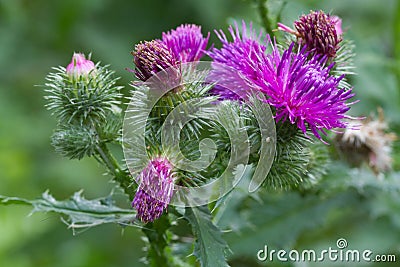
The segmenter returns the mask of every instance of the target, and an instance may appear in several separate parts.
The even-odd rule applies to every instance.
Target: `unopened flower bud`
[[[308,49],[315,49],[316,53],[330,57],[335,57],[336,53],[339,48],[339,44],[342,40],[341,36],[342,32],[341,27],[341,20],[337,17],[332,17],[326,14],[322,11],[313,11],[309,14],[301,16],[299,20],[294,23],[296,29],[298,33],[300,43],[307,45]]]
[[[95,68],[95,64],[90,60],[85,58],[84,54],[80,53],[74,53],[72,59],[71,63],[66,67],[66,73],[71,77],[75,79],[79,79],[79,77],[88,77],[88,76]]]
[[[163,43],[158,40],[151,41],[146,41],[136,45],[135,50],[131,53],[134,57],[134,63],[136,67],[134,71],[137,78],[143,81],[145,81],[154,75],[162,70],[165,70],[176,65],[177,62],[171,51]]]
[[[323,55],[329,58],[335,57],[336,53],[339,48],[339,44],[342,40],[343,31],[341,25],[342,21],[339,17],[326,14],[322,11],[312,11],[309,14],[301,16],[298,20],[294,22],[295,30],[281,23],[278,23],[278,29],[287,32],[296,36],[300,44],[306,45],[309,50],[313,50],[316,54]]]
[[[169,204],[173,194],[174,182],[174,178],[172,170],[172,166],[166,158],[156,158],[151,160],[139,176],[139,188],[131,205],[137,210],[137,218],[146,223],[151,222],[160,217]]]

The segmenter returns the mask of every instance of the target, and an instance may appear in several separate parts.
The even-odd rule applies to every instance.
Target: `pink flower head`
[[[282,54],[275,45],[271,54],[266,55],[263,59],[262,67],[257,71],[259,78],[253,82],[259,85],[261,91],[269,97],[267,103],[276,108],[276,121],[289,119],[292,124],[297,124],[298,128],[305,134],[309,128],[317,138],[321,139],[320,133],[326,134],[326,130],[330,130],[336,128],[346,128],[347,124],[345,119],[350,117],[346,114],[352,103],[346,102],[355,95],[351,89],[347,90],[339,87],[339,82],[344,76],[336,77],[331,75],[330,71],[335,64],[326,65],[327,56],[323,57],[319,55],[312,55],[306,51],[307,47],[303,47],[301,50],[295,51],[293,42]]]
[[[342,21],[340,17],[336,16],[330,16],[331,21],[334,23],[336,32],[337,35],[340,36],[343,34],[342,25]]]
[[[172,170],[173,167],[166,158],[156,158],[151,160],[139,176],[139,188],[131,205],[137,210],[137,218],[144,222],[144,223],[151,222],[160,217],[169,204],[173,194],[174,182],[174,176]]]
[[[212,70],[210,76],[216,82],[217,89],[215,93],[223,99],[246,99],[246,92],[254,91],[261,91],[267,98],[266,102],[274,108],[276,113],[275,117],[276,121],[283,120],[289,120],[291,124],[296,124],[305,135],[309,129],[317,138],[322,139],[321,134],[326,134],[326,130],[337,128],[346,128],[345,118],[349,118],[346,114],[352,103],[347,102],[354,94],[351,89],[347,90],[339,87],[339,82],[345,76],[335,77],[329,73],[335,64],[326,65],[329,56],[314,54],[308,50],[307,45],[297,50],[294,42],[282,53],[274,42],[265,43],[252,31],[248,33],[244,24],[241,33],[237,24],[235,28],[229,28],[234,41],[228,41],[222,31],[219,36],[223,45],[221,49],[214,48],[208,55],[213,59]],[[232,92],[222,89],[234,87],[236,91]],[[267,44],[271,46],[271,52],[267,53]]]
[[[95,68],[95,64],[90,60],[85,58],[85,55],[81,53],[74,53],[72,59],[71,63],[66,67],[66,73],[71,77],[75,77],[73,78],[77,79],[82,76],[83,77],[87,77]]]

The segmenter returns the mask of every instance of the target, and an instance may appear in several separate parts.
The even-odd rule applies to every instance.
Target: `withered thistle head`
[[[337,135],[336,139],[338,147],[347,160],[352,164],[357,166],[365,162],[371,167],[375,174],[378,174],[390,170],[392,161],[391,152],[392,143],[398,138],[394,133],[387,133],[388,126],[386,121],[385,121],[382,109],[378,109],[379,117],[377,120],[372,116],[363,121],[353,121],[351,125],[347,128],[345,132]]]

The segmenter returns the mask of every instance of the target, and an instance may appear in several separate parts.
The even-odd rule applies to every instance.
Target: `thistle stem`
[[[167,232],[171,225],[168,216],[165,214],[153,222],[149,223],[142,229],[143,233],[147,236],[149,243],[148,257],[151,266],[172,266],[168,259],[172,256],[164,249],[169,246],[167,245],[170,243],[169,236]]]
[[[132,187],[132,184],[130,176],[128,172],[121,169],[121,168],[114,156],[113,156],[105,143],[102,143],[97,146],[96,150],[102,161],[110,172],[114,177],[114,180],[118,182],[121,187],[123,188],[125,193],[132,199],[134,198],[135,192],[134,187]]]
[[[269,17],[269,11],[267,5],[268,0],[257,0],[257,7],[261,20],[263,26],[266,31],[270,36],[274,36],[274,34]]]

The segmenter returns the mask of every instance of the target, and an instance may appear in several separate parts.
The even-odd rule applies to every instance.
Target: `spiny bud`
[[[102,66],[98,63],[94,64],[91,60],[85,59],[84,54],[74,53],[72,61],[66,68],[61,66],[54,68],[54,72],[48,74],[46,78],[45,90],[47,94],[45,98],[48,102],[46,105],[59,120],[60,125],[70,124],[89,125],[103,125],[106,121],[109,112],[115,113],[115,107],[119,105],[121,95],[119,91],[123,87],[115,85],[119,78],[113,78],[113,71],[108,70],[106,66]]]
[[[158,40],[153,40],[151,41],[146,41],[136,45],[135,47],[135,51],[131,52],[134,58],[134,63],[136,67],[134,71],[137,78],[143,81],[145,81],[160,71],[176,65],[177,62],[171,51],[163,43]]]

